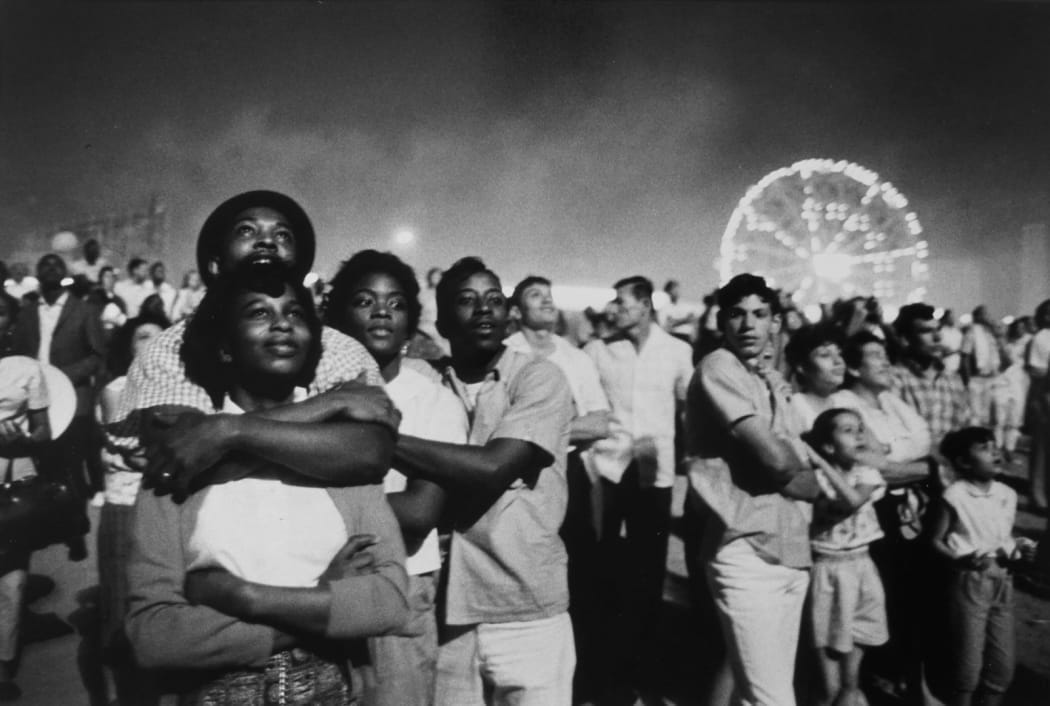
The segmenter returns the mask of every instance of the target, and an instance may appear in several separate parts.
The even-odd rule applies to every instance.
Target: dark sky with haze
[[[903,5],[836,3],[490,3],[164,2],[67,4],[0,1],[0,238],[49,224],[142,206],[153,192],[161,195],[171,214],[170,272],[188,268],[197,229],[209,211],[229,195],[255,187],[283,190],[303,202],[319,231],[318,271],[330,275],[336,262],[362,246],[389,249],[396,229],[411,228],[419,241],[403,255],[420,269],[472,253],[485,257],[510,282],[535,270],[563,283],[606,285],[628,273],[680,278],[691,297],[717,283],[712,265],[725,224],[745,189],[771,170],[811,156],[847,159],[873,169],[908,196],[931,242],[934,296],[955,297],[950,280],[973,259],[998,263],[1025,223],[1050,220],[1045,156],[1050,146],[1050,14],[1045,6],[1022,3]],[[1009,279],[989,266],[977,294],[1009,303]]]

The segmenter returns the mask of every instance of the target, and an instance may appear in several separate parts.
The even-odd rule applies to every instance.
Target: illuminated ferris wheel
[[[718,266],[722,283],[741,271],[763,275],[771,285],[793,293],[793,300],[801,307],[844,297],[876,295],[885,305],[895,308],[903,304],[921,300],[926,294],[928,246],[916,214],[908,209],[908,201],[896,188],[865,167],[844,161],[808,159],[774,171],[751,187],[734,211],[722,239]]]

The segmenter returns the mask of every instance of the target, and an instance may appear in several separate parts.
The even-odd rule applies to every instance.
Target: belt
[[[299,648],[295,648],[272,655],[261,668],[228,672],[182,696],[178,701],[181,706],[304,706],[308,704],[330,706],[349,706],[357,701],[351,690],[348,675],[343,667]]]

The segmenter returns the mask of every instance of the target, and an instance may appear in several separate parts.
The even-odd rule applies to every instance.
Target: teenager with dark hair
[[[466,414],[455,394],[441,385],[441,378],[427,362],[405,357],[404,350],[419,321],[419,286],[412,268],[392,254],[365,249],[347,260],[333,279],[327,303],[326,320],[331,325],[360,341],[379,363],[386,390],[402,414],[399,432],[434,441],[466,444],[468,423]],[[406,564],[412,613],[407,631],[416,634],[412,637],[388,636],[370,639],[371,666],[362,670],[365,702],[373,706],[427,705],[433,703],[438,647],[438,632],[435,603],[441,564],[437,527],[445,502],[445,494],[437,484],[419,477],[409,479],[393,468],[384,478],[384,487],[409,551]]]

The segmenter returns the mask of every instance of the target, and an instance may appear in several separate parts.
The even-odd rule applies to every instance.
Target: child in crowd
[[[864,648],[883,644],[889,639],[882,582],[868,551],[869,545],[883,535],[872,503],[885,493],[886,484],[878,470],[858,464],[858,455],[864,450],[866,437],[863,421],[857,412],[843,408],[833,408],[818,415],[811,431],[803,437],[819,453],[825,496],[815,503],[811,539],[814,561],[810,586],[810,617],[824,691],[819,703],[840,706],[866,706],[867,702],[859,687],[859,674]]]
[[[1017,499],[1015,491],[995,479],[1000,472],[1001,460],[993,431],[978,427],[970,427],[948,433],[940,445],[941,454],[951,463],[958,477],[945,491],[935,514],[931,538],[934,550],[951,561],[948,598],[948,662],[951,666],[949,706],[969,706],[979,694],[977,702],[988,706],[1001,703],[1012,680],[1015,663],[1014,592],[1010,568],[1016,563],[1034,559],[1035,542],[1012,538]]]

